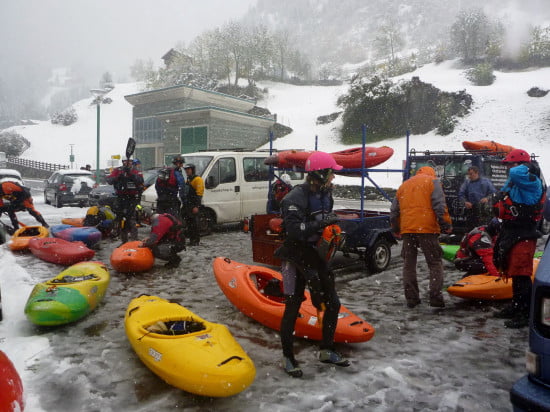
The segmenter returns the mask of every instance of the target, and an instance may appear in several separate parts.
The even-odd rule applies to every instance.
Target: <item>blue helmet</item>
[[[141,161],[138,159],[134,159],[132,162],[133,165],[137,165],[141,164]]]

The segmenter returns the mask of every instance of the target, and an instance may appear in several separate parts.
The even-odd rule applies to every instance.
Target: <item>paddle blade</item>
[[[126,158],[129,159],[133,154],[135,149],[136,143],[135,141],[131,136],[128,140],[126,148]]]

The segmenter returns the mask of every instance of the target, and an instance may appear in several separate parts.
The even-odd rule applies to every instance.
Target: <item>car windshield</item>
[[[213,156],[188,156],[184,154],[184,159],[186,164],[187,163],[194,164],[196,169],[195,172],[199,176],[203,174],[204,171],[213,158]]]

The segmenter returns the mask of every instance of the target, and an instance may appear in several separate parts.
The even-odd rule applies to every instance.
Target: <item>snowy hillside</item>
[[[37,125],[19,126],[9,129],[21,134],[31,142],[31,147],[20,157],[36,160],[69,165],[69,157],[72,143],[76,169],[89,163],[95,168],[96,159],[97,123],[97,109],[91,97],[80,101],[73,105],[78,115],[78,121],[68,126],[52,124],[48,121],[39,121]],[[101,105],[100,120],[100,163],[101,168],[107,167],[107,162],[112,155],[123,154],[128,137],[132,135],[132,106],[124,99],[125,95],[141,92],[137,83],[127,83],[125,84],[117,84],[115,88],[104,96],[112,99],[112,103]]]
[[[511,73],[495,72],[496,80],[492,86],[474,86],[464,77],[463,70],[453,68],[454,62],[448,61],[438,65],[430,64],[399,78],[406,79],[417,76],[424,82],[431,83],[445,91],[458,91],[464,89],[474,97],[473,112],[460,120],[452,134],[447,136],[439,136],[432,132],[422,135],[411,136],[410,147],[419,150],[462,150],[461,141],[466,140],[494,140],[527,150],[538,155],[544,174],[550,178],[550,154],[547,148],[550,140],[550,95],[540,98],[529,97],[525,92],[535,86],[546,90],[550,89],[550,68]],[[337,98],[347,89],[346,85],[329,87],[311,86],[297,86],[262,81],[259,86],[268,88],[269,92],[258,104],[277,114],[278,121],[293,128],[294,132],[274,142],[274,147],[280,149],[296,148],[311,149],[315,148],[315,137],[318,136],[318,149],[331,152],[349,147],[339,143],[337,130],[341,124],[340,120],[324,125],[316,125],[316,117],[340,110],[336,105]],[[33,145],[21,157],[58,163],[68,164],[70,144],[75,144],[76,167],[89,163],[95,166],[96,136],[96,108],[87,99],[74,104],[80,120],[76,123],[65,127],[42,122],[34,126],[20,126],[13,129],[26,137]],[[108,159],[124,150],[126,140],[131,134],[131,106],[122,96],[140,91],[138,85],[132,84],[118,84],[108,95],[114,103],[101,106],[101,167],[105,167]],[[388,145],[395,150],[395,155],[377,169],[400,169],[406,153],[405,137],[368,144],[374,146]],[[402,179],[399,173],[371,173],[372,178],[382,187],[397,187]],[[358,179],[338,177],[336,183],[345,184],[358,184]]]

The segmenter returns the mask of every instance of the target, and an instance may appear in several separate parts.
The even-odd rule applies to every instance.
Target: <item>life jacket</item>
[[[273,186],[273,193],[274,199],[278,202],[280,202],[291,189],[291,187],[285,183],[278,179]]]
[[[512,201],[511,197],[506,193],[503,198],[499,199],[493,206],[495,213],[500,219],[512,221],[521,220],[527,220],[538,221],[542,220],[544,207],[546,193],[543,189],[542,195],[538,202],[532,205],[528,205]]]
[[[167,213],[162,215],[171,220],[173,224],[170,228],[166,236],[169,240],[177,243],[181,243],[185,244],[184,228],[181,222],[176,218],[170,214]]]
[[[160,169],[155,185],[158,195],[167,194],[173,194],[178,192],[178,182],[175,173],[175,168],[171,167]]]

